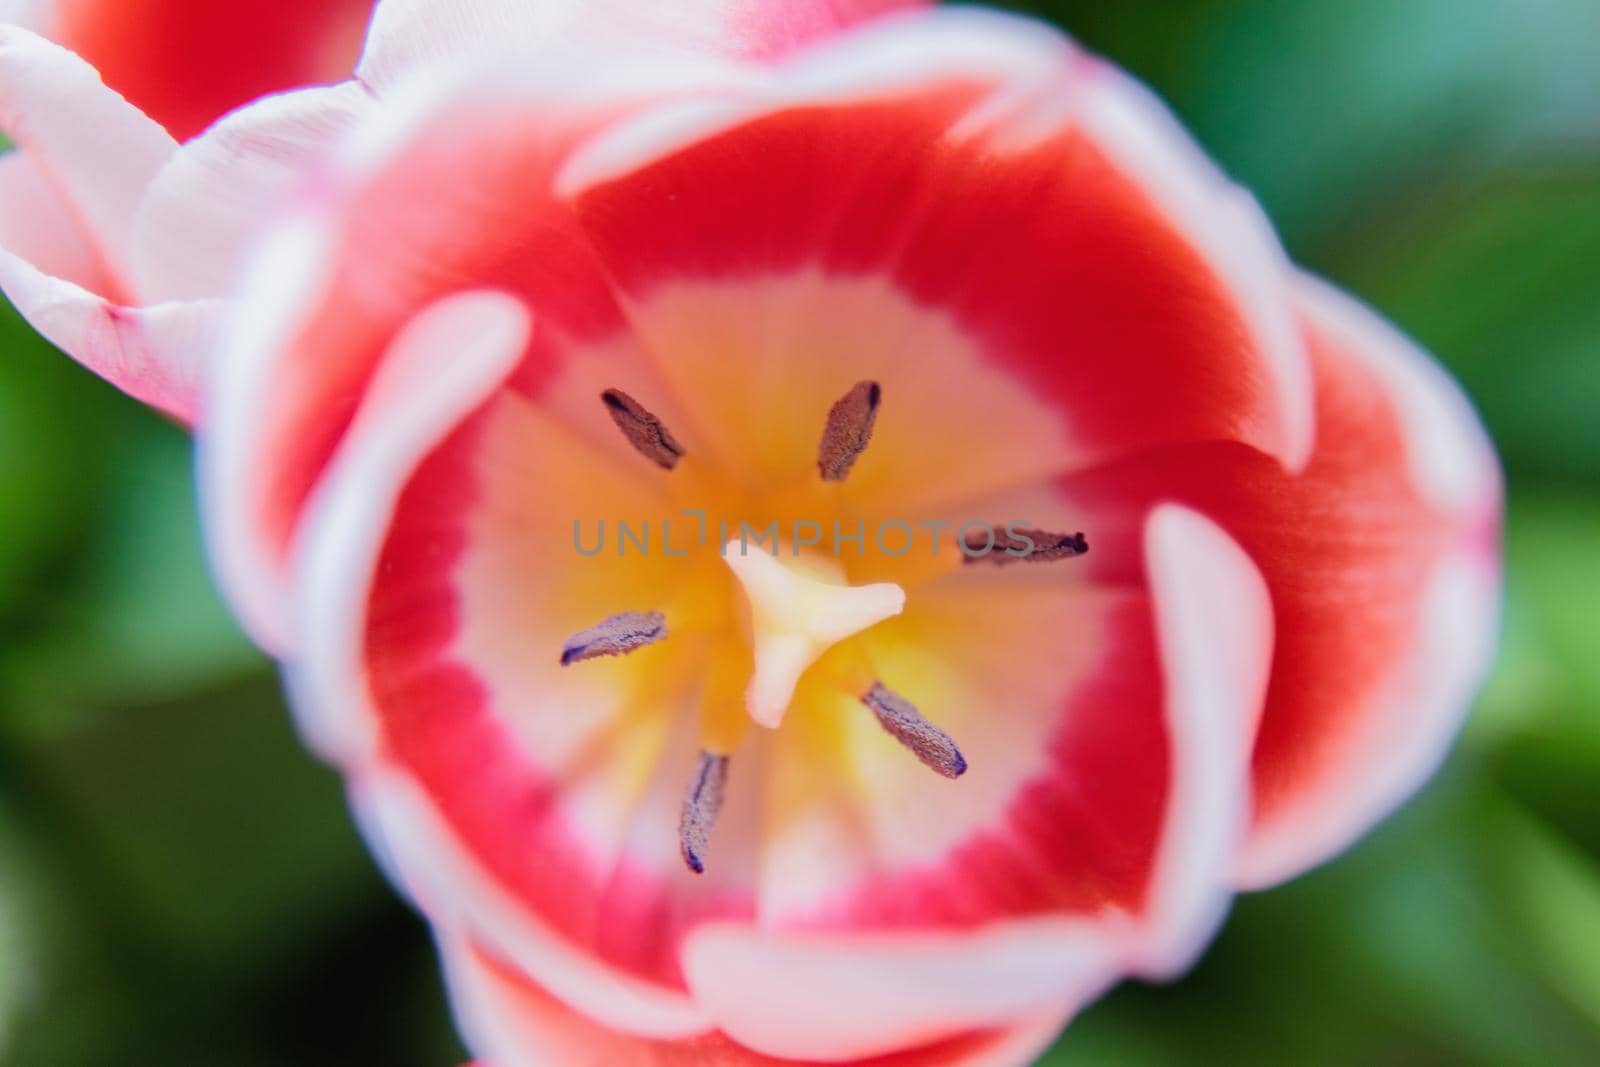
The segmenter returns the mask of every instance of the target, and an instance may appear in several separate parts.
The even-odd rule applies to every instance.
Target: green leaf
[[[35,334],[9,307],[0,302],[0,456],[4,456],[5,471],[0,480],[0,629],[15,625],[19,599],[38,572],[51,566],[70,544],[75,529],[88,510],[93,486],[93,458],[78,425],[84,413],[71,404],[82,372]]]
[[[1301,0],[1250,0],[1231,5],[1195,40],[1194,82],[1183,88],[1183,100],[1207,146],[1262,196],[1279,225],[1297,244],[1337,233],[1384,199],[1406,195],[1426,185],[1531,159],[1566,158],[1587,136],[1592,157],[1600,127],[1591,102],[1600,96],[1600,65],[1594,62],[1593,41],[1600,39],[1600,7],[1585,0]]]
[[[35,598],[32,631],[6,651],[4,669],[30,709],[53,708],[48,719],[36,714],[12,727],[46,730],[66,725],[71,713],[91,707],[175,697],[264,667],[266,659],[249,645],[221,601],[210,576],[201,544],[188,437],[180,430],[140,411],[119,429],[116,466],[104,487],[69,576]]]
[[[1468,735],[1473,744],[1490,754],[1498,781],[1521,802],[1596,857],[1600,857],[1600,823],[1594,819],[1594,785],[1600,775],[1600,665],[1600,619],[1594,607],[1600,603],[1600,505],[1587,497],[1528,492],[1515,497],[1508,530],[1508,599],[1506,639],[1501,661]]]
[[[1500,893],[1506,931],[1517,952],[1540,977],[1600,1029],[1600,865],[1550,829],[1507,802],[1481,824],[1481,831],[1492,836],[1494,861],[1485,876]]]
[[[1450,775],[1345,857],[1284,887],[1238,899],[1226,930],[1190,976],[1170,987],[1124,986],[1073,1024],[1044,1064],[1048,1067],[1085,1063],[1139,1067],[1185,1067],[1221,1062],[1240,1067],[1347,1067],[1351,1064],[1446,1063],[1462,1067],[1588,1067],[1600,1045],[1600,1026],[1552,992],[1548,968],[1521,953],[1506,925],[1506,912],[1482,871],[1500,861],[1499,840],[1477,831],[1491,808],[1475,767],[1459,762]]]
[[[1595,300],[1595,264],[1600,262],[1600,165],[1590,169],[1511,178],[1446,197],[1394,223],[1395,233],[1343,264],[1339,271],[1452,367],[1475,398],[1512,472],[1591,483],[1600,477],[1600,381],[1595,361],[1600,348],[1600,300]]]

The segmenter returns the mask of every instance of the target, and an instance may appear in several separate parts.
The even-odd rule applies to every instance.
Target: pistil
[[[761,551],[751,552],[738,540],[724,546],[724,559],[742,584],[750,606],[754,672],[746,692],[746,710],[757,723],[774,729],[782,723],[802,674],[832,646],[902,612],[906,594],[897,584],[883,583],[854,587],[815,579]]]

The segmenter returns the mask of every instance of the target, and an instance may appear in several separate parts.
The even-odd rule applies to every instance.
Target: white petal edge
[[[18,25],[37,33],[47,34],[55,6],[55,0],[0,0],[0,25]]]
[[[177,148],[176,142],[156,123],[103,84],[96,70],[72,53],[18,26],[0,26],[0,128],[24,151],[28,153],[73,209],[112,270],[123,279],[131,278],[133,218],[151,181]]]
[[[1427,579],[1413,654],[1400,662],[1362,715],[1363,728],[1341,748],[1335,772],[1251,835],[1237,866],[1237,883],[1246,890],[1278,884],[1344,851],[1421,787],[1438,770],[1495,659],[1501,616],[1502,578],[1493,538],[1503,498],[1503,480],[1492,446],[1465,396],[1439,365],[1367,307],[1326,283],[1305,276],[1301,290],[1311,317],[1383,382],[1400,421],[1412,480],[1425,499],[1461,524],[1462,544],[1442,556]]]
[[[323,216],[310,213],[291,219],[270,239],[261,255],[250,265],[212,373],[208,374],[203,404],[208,416],[197,434],[197,474],[206,547],[214,575],[240,621],[253,640],[269,653],[285,656],[294,645],[286,562],[280,562],[257,523],[251,478],[255,447],[263,433],[267,397],[277,365],[307,310],[325,289],[331,265],[332,223]]]
[[[305,509],[292,560],[295,648],[288,676],[297,714],[308,743],[323,756],[344,766],[358,765],[369,755],[368,719],[357,712],[369,705],[363,672],[353,666],[363,662],[367,604],[383,546],[404,488],[421,462],[474,410],[496,392],[521,359],[531,335],[532,319],[521,299],[495,290],[471,290],[440,298],[415,315],[391,342],[345,436]]]
[[[200,136],[182,146],[155,177],[137,213],[133,228],[135,278],[141,298],[153,301],[202,298],[231,292],[272,215],[331,155],[342,139],[377,108],[376,102],[361,85],[352,82],[269,96],[225,116]]]
[[[1320,278],[1301,273],[1297,293],[1300,304],[1316,325],[1371,370],[1385,387],[1400,421],[1412,479],[1425,498],[1442,512],[1480,519],[1500,506],[1503,496],[1503,478],[1493,445],[1467,396],[1441,365],[1368,305]]]
[[[121,307],[64,279],[48,276],[19,257],[0,250],[0,287],[34,329],[77,361],[133,397],[187,424],[197,420],[202,372],[221,335],[227,306],[223,301],[179,301],[141,308]]]
[[[1008,85],[1046,83],[1081,54],[1069,40],[1036,20],[974,9],[947,9],[886,17],[802,52],[791,60],[768,68],[740,67],[720,86],[709,86],[697,97],[645,109],[589,141],[568,160],[555,179],[558,194],[569,198],[639,169],[658,159],[778,109],[809,104],[841,103],[905,93],[938,78],[973,77]]]
[[[616,970],[571,942],[520,907],[473,858],[451,832],[431,802],[409,777],[376,761],[352,775],[350,796],[362,833],[398,888],[437,929],[459,932],[513,966],[562,1001],[601,1025],[649,1038],[680,1041],[711,1031],[709,1016],[685,994]]]
[[[1282,422],[1277,446],[1264,448],[1292,472],[1302,471],[1311,459],[1315,434],[1315,403],[1310,359],[1296,315],[1293,268],[1265,213],[1251,194],[1228,180],[1151,90],[1111,65],[1096,60],[1088,77],[1090,83],[1079,121],[1121,168],[1147,190],[1178,230],[1185,234],[1231,292],[1263,358]],[[1258,439],[1271,439],[1266,428],[1256,428]]]
[[[562,1059],[563,1043],[550,1041],[546,1027],[524,1015],[513,1001],[516,992],[507,990],[503,978],[493,975],[464,940],[446,935],[440,937],[440,951],[459,1026],[469,1046],[485,1065],[496,1067],[543,1067],[559,1063],[566,1067],[612,1067],[614,1061],[598,1054],[591,1062],[574,1064]],[[1067,1022],[1060,1012],[1054,1011],[1010,1023],[1007,1035],[961,1061],[961,1067],[1011,1067],[1034,1062],[1049,1046]],[[581,1018],[568,1025],[593,1026],[597,1024]]]
[[[1175,976],[1192,964],[1219,927],[1232,897],[1229,874],[1250,822],[1250,753],[1266,697],[1274,640],[1272,605],[1264,578],[1240,546],[1209,518],[1184,507],[1169,504],[1156,507],[1145,524],[1144,544],[1162,668],[1174,769],[1149,906],[1150,916],[1133,967],[1143,976],[1161,981]]]
[[[1004,1026],[1017,1019],[1052,1012],[1074,1013],[1116,982],[1129,930],[1125,921],[1058,917],[998,922],[975,931],[910,931],[902,933],[763,934],[742,923],[709,923],[688,935],[681,958],[694,999],[708,1011],[716,1028],[740,1043],[773,1058],[836,1062],[868,1058],[898,1049],[928,1044],[966,1031]]]
[[[731,57],[748,51],[751,46],[740,20],[742,5],[734,0],[678,0],[663,4],[642,4],[629,0],[544,0],[536,5],[520,0],[381,0],[374,14],[356,76],[382,95],[421,71],[453,63],[543,62],[567,53],[598,49],[620,65],[634,65],[665,57]]]

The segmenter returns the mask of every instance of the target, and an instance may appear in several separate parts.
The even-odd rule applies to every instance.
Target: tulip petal
[[[132,259],[133,216],[152,179],[178,146],[164,130],[103,84],[95,70],[72,53],[21,28],[0,25],[0,128],[30,157],[79,218],[116,279],[127,282]],[[117,298],[118,291],[102,294]]]
[[[303,721],[314,747],[332,759],[350,760],[365,747],[331,718],[360,707],[364,696],[357,682],[338,668],[360,656],[348,643],[359,630],[376,550],[392,520],[398,492],[421,460],[500,385],[523,354],[531,330],[525,306],[508,294],[472,290],[441,299],[414,317],[390,348],[357,413],[352,430],[332,464],[327,481],[312,504],[297,585],[302,598],[299,627],[306,636],[307,654],[297,662],[295,684],[313,688],[320,697],[315,707],[325,718]]]
[[[446,938],[441,950],[463,1031],[487,1062],[502,1067],[560,1064],[564,1067],[600,1067],[711,1063],[721,1067],[822,1067],[819,1063],[774,1059],[740,1046],[723,1035],[710,1032],[675,1041],[644,1038],[598,1025],[468,942]],[[1047,1013],[995,1030],[971,1033],[919,1048],[909,1048],[868,1060],[828,1061],[850,1067],[1011,1067],[1034,1060],[1058,1033],[1062,1022],[1058,1013]]]
[[[225,308],[221,301],[182,301],[140,308],[118,306],[69,282],[43,274],[15,256],[0,251],[0,286],[38,333],[122,391],[187,425],[197,420],[203,360],[219,339]]]
[[[37,33],[45,32],[56,0],[0,0],[0,25],[17,25]]]
[[[1240,862],[1238,879],[1250,888],[1279,881],[1335,854],[1414,790],[1437,766],[1491,657],[1497,612],[1500,480],[1492,452],[1467,403],[1441,370],[1368,310],[1318,282],[1301,282],[1300,301],[1311,342],[1318,403],[1316,448],[1304,474],[1296,478],[1249,449],[1227,444],[1162,449],[1061,480],[1083,524],[1100,535],[1086,566],[1103,582],[1133,573],[1139,562],[1122,547],[1150,501],[1179,500],[1214,518],[1259,562],[1270,588],[1277,619],[1277,648],[1267,706],[1254,752],[1255,827]]]
[[[1380,389],[1400,446],[1384,455],[1380,468],[1413,515],[1413,543],[1388,546],[1347,531],[1344,545],[1319,545],[1330,570],[1343,570],[1348,600],[1334,587],[1296,591],[1284,608],[1284,650],[1273,677],[1273,698],[1255,754],[1258,818],[1238,871],[1243,885],[1254,888],[1278,883],[1341,851],[1413,793],[1439,766],[1494,658],[1500,609],[1499,530],[1503,488],[1494,452],[1469,404],[1439,366],[1370,310],[1326,285],[1307,281],[1302,292],[1314,333],[1343,381],[1334,389]],[[1321,434],[1331,483],[1376,508],[1371,492],[1372,469],[1364,473],[1353,464],[1377,464],[1371,429],[1326,419]]]
[[[925,0],[681,0],[672,4],[642,5],[626,0],[552,0],[533,7],[519,0],[382,0],[376,11],[357,76],[381,93],[418,68],[476,53],[486,58],[547,53],[554,47],[601,47],[630,54],[636,59],[651,55],[695,55],[738,57],[776,56],[874,15],[898,9],[922,6]]]
[[[0,195],[0,287],[36,329],[71,356],[124,391],[186,422],[196,415],[201,367],[217,334],[220,308],[216,301],[167,301],[147,307],[129,307],[132,219],[148,183],[177,147],[164,132],[100,82],[94,70],[70,53],[16,26],[0,26],[0,126],[17,144],[20,151],[0,162]]]
[[[1165,823],[1147,904],[1150,922],[1133,964],[1140,973],[1155,979],[1173,978],[1192,963],[1220,924],[1231,895],[1226,873],[1243,840],[1249,815],[1248,767],[1252,740],[1265,701],[1273,656],[1274,611],[1263,576],[1238,543],[1209,518],[1178,505],[1161,504],[1144,526],[1147,573],[1155,603],[1175,773],[1167,795]]]
[[[686,1040],[709,1031],[707,1014],[681,990],[619,970],[521,906],[496,884],[480,862],[473,858],[418,787],[405,776],[375,765],[352,780],[352,803],[369,846],[381,860],[397,888],[440,928],[466,931],[485,944],[494,944],[503,957],[518,961],[520,971],[576,1011],[613,1030],[665,1041]]]
[[[71,212],[28,154],[17,152],[0,159],[0,288],[29,322],[50,341],[133,396],[187,423],[195,414],[201,361],[214,343],[220,327],[221,305],[215,301],[181,301],[143,308],[122,307],[97,294],[110,288],[105,267]]]
[[[150,301],[205,298],[232,291],[271,211],[284,205],[289,195],[316,173],[318,163],[374,106],[372,98],[360,84],[349,82],[334,87],[309,89],[268,97],[229,115],[199,137],[181,147],[154,180],[136,218],[134,230],[136,280],[141,297]]]
[[[0,249],[43,274],[92,292],[108,291],[112,286],[102,259],[69,205],[26,152],[14,151],[0,155]],[[8,285],[6,293],[20,303]]]
[[[162,0],[153,3],[124,0],[56,0],[39,21],[39,30],[85,59],[103,74],[106,82],[181,141],[193,137],[231,109],[276,92],[348,78],[358,55],[373,0]]]

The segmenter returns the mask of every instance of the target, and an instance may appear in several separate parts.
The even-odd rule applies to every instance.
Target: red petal
[[[180,140],[187,140],[230,110],[272,92],[347,79],[353,68],[374,0],[59,0],[54,24],[46,32],[93,64],[109,84]]]
[[[1310,466],[1296,478],[1269,459],[1237,443],[1162,449],[1062,481],[1096,547],[1087,562],[1103,580],[1132,575],[1138,562],[1127,546],[1145,509],[1158,500],[1179,500],[1216,519],[1255,558],[1268,580],[1277,622],[1277,645],[1269,698],[1254,756],[1256,826],[1240,875],[1249,886],[1280,880],[1339,851],[1410,792],[1435,768],[1487,663],[1494,630],[1499,484],[1492,453],[1466,404],[1437,367],[1355,302],[1307,281],[1301,291],[1317,386],[1317,440]]]

